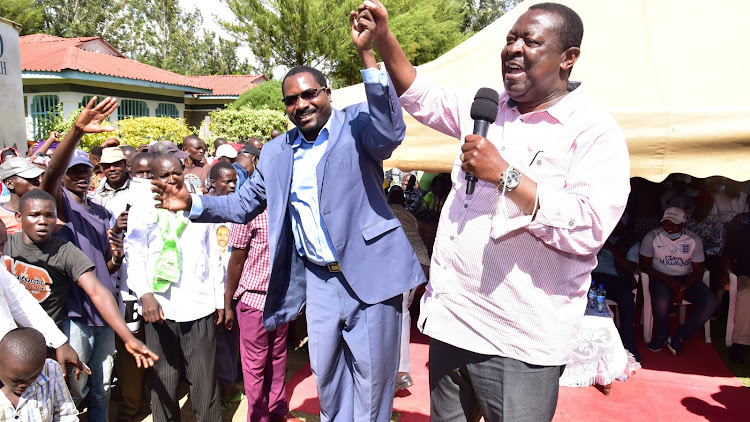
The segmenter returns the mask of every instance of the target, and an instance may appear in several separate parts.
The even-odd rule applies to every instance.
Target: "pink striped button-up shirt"
[[[252,308],[263,311],[265,304],[270,276],[270,257],[268,241],[268,216],[266,210],[247,224],[232,224],[230,231],[229,244],[232,248],[241,249],[247,249],[248,254],[244,264],[237,290],[233,293],[233,298],[241,301]]]
[[[533,222],[495,239],[490,236],[492,221],[499,209],[500,192],[490,183],[478,181],[473,195],[465,195],[465,174],[461,169],[458,146],[451,176],[453,185],[441,214],[431,265],[430,281],[422,301],[419,328],[430,337],[476,353],[509,357],[536,365],[562,365],[574,348],[578,324],[584,313],[591,272],[596,265],[596,255],[621,216],[629,193],[629,158],[625,140],[615,120],[589,100],[580,84],[571,83],[571,92],[547,109],[521,115],[506,93],[502,93],[496,122],[490,127],[487,138],[496,146],[506,161],[536,183],[540,207]],[[470,112],[473,93],[460,94],[441,88],[420,74],[401,99],[402,106],[420,122],[462,140],[474,130]],[[510,219],[524,214],[509,199],[506,208]]]

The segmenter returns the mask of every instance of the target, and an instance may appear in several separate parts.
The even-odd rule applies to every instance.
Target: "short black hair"
[[[176,157],[172,154],[157,154],[152,161],[151,170],[153,176],[153,169],[157,162],[166,161],[168,161],[172,162],[179,163],[180,168],[184,170],[184,165],[181,160]]]
[[[47,349],[44,336],[34,328],[26,327],[19,327],[8,332],[0,341],[0,354],[2,354],[4,360],[19,360],[23,362],[35,364],[37,366],[43,366],[47,356]]]
[[[223,171],[237,171],[231,163],[224,161],[219,161],[211,167],[209,174],[209,179],[214,180],[218,179]]]
[[[137,162],[141,160],[146,160],[153,161],[153,160],[156,155],[145,151],[139,153],[132,157],[131,162]]]
[[[395,185],[389,189],[387,196],[387,202],[390,204],[398,204],[403,206],[405,202],[404,193],[403,189],[399,186]]]
[[[101,157],[103,151],[103,147],[100,146],[96,146],[92,148],[91,149],[89,153],[89,154],[94,156]]]
[[[125,150],[136,152],[137,150],[134,146],[128,145],[122,145],[118,147],[120,148],[122,152],[125,152]]]
[[[542,10],[559,16],[562,20],[557,29],[562,50],[564,51],[571,47],[581,47],[584,30],[582,21],[579,15],[572,9],[564,5],[550,2],[551,3],[541,3],[530,6],[528,10]]]
[[[284,95],[283,88],[286,80],[291,76],[303,73],[310,73],[313,77],[316,82],[322,87],[327,87],[326,79],[322,72],[312,67],[304,65],[297,65],[290,69],[285,76],[282,81],[282,95]]]
[[[18,213],[23,213],[24,208],[26,203],[33,200],[40,200],[52,202],[52,203],[56,210],[56,202],[54,197],[49,193],[43,190],[39,189],[35,189],[26,193],[20,198],[18,208]]]

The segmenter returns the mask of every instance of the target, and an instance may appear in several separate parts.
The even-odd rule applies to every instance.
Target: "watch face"
[[[520,183],[521,178],[521,174],[515,170],[510,170],[505,173],[505,178],[504,183],[507,189],[513,189],[517,187]]]

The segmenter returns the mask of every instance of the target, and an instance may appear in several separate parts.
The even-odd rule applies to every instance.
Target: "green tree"
[[[275,80],[270,80],[250,89],[241,95],[231,106],[233,109],[240,109],[246,107],[257,109],[267,109],[285,112],[285,108],[281,100],[282,96],[281,81]]]
[[[0,17],[11,20],[23,26],[20,35],[25,35],[41,31],[43,27],[44,17],[44,9],[33,0],[3,0],[0,4]]]
[[[359,4],[359,0],[224,0],[236,18],[232,21],[219,20],[219,24],[238,39],[247,42],[253,54],[260,64],[257,71],[268,74],[270,70],[277,66],[292,67],[296,65],[304,64],[323,69],[327,74],[342,50],[351,43],[348,33],[348,12]]]
[[[66,37],[100,36],[106,40],[111,29],[120,23],[117,17],[122,11],[128,0],[68,0],[64,1],[54,0],[37,0],[44,10],[44,32],[55,36]]]
[[[463,21],[461,24],[461,31],[465,33],[474,33],[479,31],[496,20],[505,13],[517,5],[522,0],[463,0],[462,10],[463,14]]]

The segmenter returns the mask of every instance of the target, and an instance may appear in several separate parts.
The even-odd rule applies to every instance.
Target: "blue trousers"
[[[385,422],[391,419],[399,357],[402,297],[398,295],[383,302],[371,305],[362,302],[351,289],[341,272],[332,273],[325,268],[305,261],[307,283],[306,292],[307,304],[306,310],[311,368],[316,379],[321,411],[321,421],[362,422]]]
[[[71,395],[77,406],[88,395],[87,418],[91,421],[107,421],[108,417],[111,388],[111,378],[114,364],[115,344],[115,335],[113,329],[107,326],[101,327],[90,327],[76,320],[66,318],[63,322],[63,332],[68,336],[70,345],[79,356],[81,361],[85,363],[90,367],[92,373],[90,377],[81,371],[79,380],[75,376],[72,368],[69,373],[69,381]]]
[[[717,300],[709,287],[699,281],[685,291],[684,299],[692,303],[694,307],[687,316],[685,322],[674,334],[685,341],[692,336],[713,314],[717,306]],[[668,323],[669,312],[674,296],[674,291],[658,278],[653,278],[650,282],[649,288],[651,295],[652,308],[654,321],[654,338],[661,338],[668,337],[670,333]],[[674,277],[682,284],[688,277],[684,277]]]

